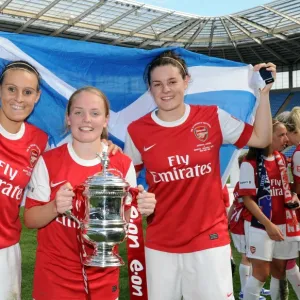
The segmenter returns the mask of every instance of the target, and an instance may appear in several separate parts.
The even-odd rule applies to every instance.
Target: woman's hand
[[[141,185],[138,186],[139,192],[139,193],[137,197],[138,209],[141,214],[145,216],[149,216],[150,215],[154,212],[156,204],[156,201],[155,196],[153,193],[149,193],[145,191],[143,186]]]
[[[69,182],[60,187],[56,194],[55,199],[55,201],[57,213],[62,214],[63,214],[67,211],[72,209],[72,200],[75,195],[73,191],[73,188]]]
[[[276,76],[276,65],[270,62],[268,63],[261,63],[254,66],[254,71],[258,71],[262,68],[266,68],[266,70],[271,72],[275,82]],[[261,92],[264,93],[269,93],[273,85],[273,82],[271,82],[264,87]]]
[[[293,195],[291,201],[287,202],[287,204],[292,204],[292,208],[291,206],[290,209],[299,209],[300,207],[300,202],[297,194],[296,193],[292,193]]]
[[[277,226],[271,222],[266,226],[265,227],[266,231],[271,239],[275,241],[283,241],[284,239],[283,233],[281,231],[278,226]]]
[[[102,142],[108,146],[108,154],[110,154],[110,152],[113,156],[114,155],[118,152],[123,152],[122,149],[111,141],[110,140],[102,139],[101,142]]]

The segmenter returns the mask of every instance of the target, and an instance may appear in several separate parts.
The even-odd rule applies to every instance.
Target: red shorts
[[[34,281],[33,298],[36,300],[87,300],[85,292],[83,277],[81,270],[77,268],[72,270],[67,268],[67,266],[56,266],[53,270],[53,264],[51,264],[49,269],[47,265],[46,265],[35,268]],[[119,268],[106,268],[86,267],[86,271],[88,280],[88,284],[90,296],[89,300],[96,300],[101,299],[110,300],[114,300],[118,299],[119,293]]]

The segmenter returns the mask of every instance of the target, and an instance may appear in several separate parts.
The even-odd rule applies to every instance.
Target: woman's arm
[[[156,205],[156,201],[155,196],[153,193],[149,193],[145,191],[143,186],[139,185],[138,187],[139,193],[137,197],[138,208],[139,212],[143,215],[148,216],[153,213]],[[136,187],[137,183],[136,178],[136,172],[132,162],[131,163],[125,178],[126,180],[132,187]],[[125,211],[125,216],[126,220],[129,220],[130,216],[130,210]]]
[[[127,131],[125,139],[124,152],[126,154],[130,157],[135,167],[136,173],[136,178],[139,176],[140,172],[143,168],[143,163],[142,156],[140,152],[137,148],[132,139],[128,131]]]
[[[154,212],[156,204],[157,200],[156,202],[155,195],[152,193],[146,192],[146,191],[142,185],[138,185],[139,193],[137,197],[138,207],[138,209],[142,215],[147,216],[151,215]]]
[[[249,146],[259,148],[264,148],[271,144],[272,140],[272,118],[270,106],[269,96],[270,90],[273,84],[274,83],[270,83],[263,88],[260,92],[260,102],[256,112],[254,125],[252,134],[247,144]],[[262,68],[266,67],[268,71],[271,71],[274,79],[276,78],[276,66],[271,63],[262,63],[254,66],[254,71],[258,71]]]
[[[282,234],[281,230],[266,217],[253,199],[249,196],[243,196],[244,205],[257,220],[265,227],[266,231],[271,239],[276,241],[280,241],[284,240],[283,234]]]
[[[40,206],[35,206],[25,210],[24,215],[24,220],[25,226],[29,228],[36,229],[44,227],[47,225],[60,214],[64,213],[68,210],[72,209],[72,201],[74,194],[72,187],[70,183],[67,183],[60,187],[56,194],[56,196],[54,200],[47,203],[47,204]]]
[[[59,215],[58,214],[56,208],[55,201],[53,201],[41,206],[35,206],[24,211],[24,223],[26,227],[32,229],[36,229],[44,227]]]

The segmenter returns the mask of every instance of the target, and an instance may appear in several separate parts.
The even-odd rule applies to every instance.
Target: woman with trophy
[[[145,77],[150,91],[157,105],[157,109],[129,125],[125,146],[125,151],[132,159],[137,171],[146,168],[146,178],[150,191],[156,195],[157,203],[155,211],[148,219],[146,239],[146,257],[148,290],[149,300],[171,300],[183,298],[187,300],[202,299],[208,300],[234,299],[232,283],[228,226],[224,208],[220,170],[219,151],[222,144],[233,144],[240,148],[246,146],[265,147],[270,143],[272,130],[269,94],[272,84],[267,84],[260,92],[260,102],[257,109],[255,122],[253,127],[235,118],[216,106],[192,106],[184,103],[184,97],[190,78],[185,61],[172,51],[165,51],[151,61],[145,71]],[[271,63],[254,66],[254,72],[264,68],[276,75],[276,66]]]
[[[25,188],[29,181],[33,169],[39,157],[44,151],[46,147],[48,138],[45,132],[25,121],[33,111],[36,103],[39,101],[41,93],[41,78],[39,73],[35,67],[26,61],[14,61],[7,64],[0,75],[0,96],[1,100],[0,111],[0,204],[1,211],[0,226],[0,291],[1,299],[21,299],[21,256],[19,244],[21,230],[22,226],[19,217],[19,210]],[[120,149],[109,141],[109,150],[114,154]]]
[[[38,300],[74,299],[85,299],[87,291],[91,300],[96,299],[117,300],[119,293],[118,283],[119,279],[119,268],[113,267],[108,268],[82,267],[80,256],[80,247],[78,243],[77,229],[78,225],[74,220],[66,215],[72,208],[74,193],[74,188],[84,182],[89,177],[99,173],[101,166],[99,158],[104,151],[105,145],[101,142],[101,138],[107,138],[107,128],[109,116],[109,106],[106,96],[99,90],[93,87],[85,87],[74,92],[68,103],[66,121],[72,135],[73,141],[43,154],[38,161],[32,175],[26,201],[26,210],[24,214],[24,220],[27,227],[39,229],[37,237],[38,241],[34,278],[33,299]],[[126,181],[133,187],[136,187],[136,176],[133,164],[127,156],[119,152],[115,155],[110,157],[109,167],[124,175]],[[148,215],[153,212],[156,201],[153,194],[145,192],[139,185],[138,208],[142,214]]]

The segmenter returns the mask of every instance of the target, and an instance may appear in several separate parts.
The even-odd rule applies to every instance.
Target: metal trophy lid
[[[102,172],[100,172],[93,176],[88,177],[86,181],[85,182],[86,185],[90,187],[95,186],[103,186],[122,187],[128,187],[129,185],[123,178],[115,175],[110,172],[106,172],[105,174]]]
[[[96,156],[101,160],[102,170],[102,171],[92,176],[88,177],[86,181],[85,180],[85,185],[89,187],[105,186],[106,187],[115,187],[124,188],[129,186],[129,184],[123,179],[122,174],[119,170],[113,169],[108,169],[109,161],[107,150],[108,147],[105,145],[103,148],[103,150],[102,154],[97,153]],[[120,175],[115,175],[118,174]]]

